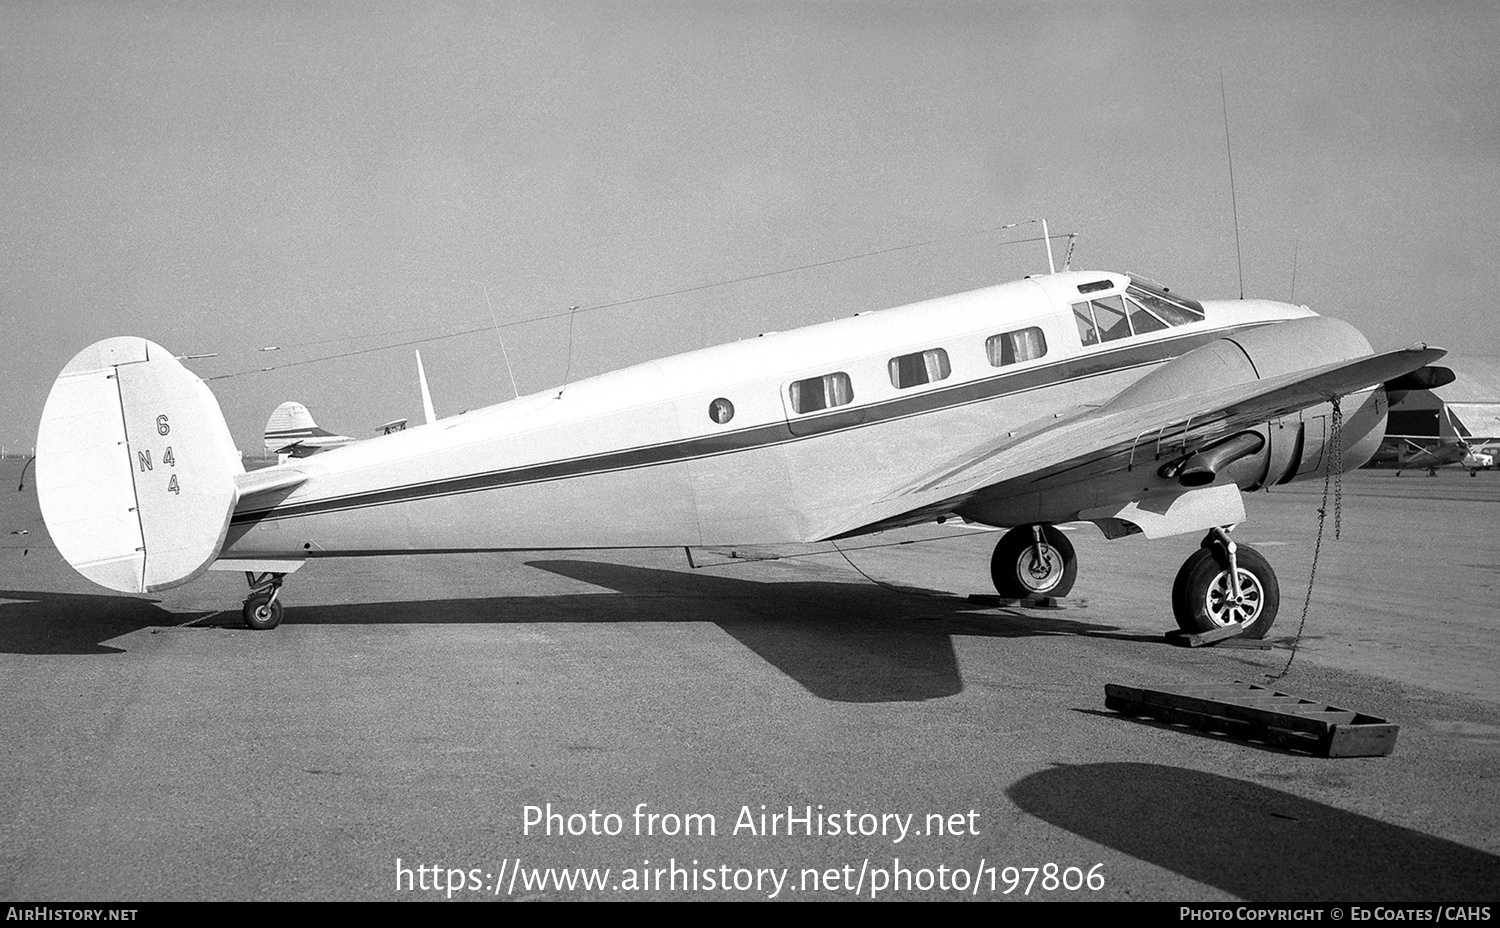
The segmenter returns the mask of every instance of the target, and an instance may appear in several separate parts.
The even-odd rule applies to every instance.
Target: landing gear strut
[[[286,573],[257,573],[245,571],[246,578],[251,588],[251,592],[244,602],[242,614],[245,625],[254,630],[269,630],[279,626],[283,616],[283,607],[279,600],[279,592],[285,577]]]
[[[1040,596],[1066,596],[1076,580],[1077,560],[1073,546],[1064,534],[1050,525],[1029,525],[1011,529],[997,544],[991,560],[992,579],[999,594],[1010,599]]]
[[[1279,606],[1279,585],[1271,566],[1258,551],[1231,541],[1223,528],[1214,528],[1204,539],[1200,548],[1185,561],[1174,582],[1172,592],[1173,613],[1180,627],[1188,633],[1199,633],[1236,624],[1244,627],[1240,637],[1259,639],[1266,635],[1275,620]]]

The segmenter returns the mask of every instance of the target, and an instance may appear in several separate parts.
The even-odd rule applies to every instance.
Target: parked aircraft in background
[[[309,410],[301,403],[289,401],[278,406],[269,419],[263,436],[264,445],[267,455],[276,455],[279,463],[285,463],[288,458],[301,458],[360,440],[350,436],[334,434],[317,426]],[[405,429],[408,419],[402,418],[385,423],[375,429],[375,435],[388,435]]]
[[[281,404],[271,414],[267,422],[263,436],[264,446],[267,455],[278,455],[283,461],[287,457],[304,457],[358,440],[350,436],[334,434],[318,426],[308,409],[299,402],[289,401]]]
[[[1111,538],[1208,532],[1171,584],[1174,612],[1181,627],[1197,632],[1235,623],[1249,636],[1263,636],[1278,612],[1279,588],[1268,561],[1227,534],[1245,515],[1241,492],[1355,468],[1371,456],[1383,435],[1387,406],[1383,383],[1423,368],[1445,352],[1423,346],[1375,354],[1357,329],[1302,307],[1262,300],[1197,301],[1130,273],[1061,272],[677,355],[370,439],[244,473],[216,401],[203,382],[158,345],[141,338],[109,338],[78,353],[54,383],[39,429],[37,479],[42,509],[59,552],[89,580],[118,591],[167,590],[212,569],[244,570],[252,587],[243,614],[251,628],[272,628],[281,620],[283,579],[312,559],[453,551],[719,546],[833,540],[958,516],[969,522],[1010,528],[993,551],[990,577],[1004,597],[1065,596],[1075,581],[1078,559],[1058,523],[1090,521]]]
[[[1423,444],[1424,439],[1413,436],[1386,436],[1386,445],[1394,454],[1398,477],[1406,469],[1426,469],[1429,476],[1436,476],[1437,467],[1459,464],[1469,471],[1470,476],[1476,476],[1479,469],[1488,469],[1494,465],[1494,458],[1489,454],[1473,449],[1467,441],[1460,439],[1431,443],[1432,439],[1425,439],[1430,444]]]
[[[1491,468],[1494,463],[1493,450],[1487,452],[1482,448],[1476,449],[1466,430],[1462,429],[1449,408],[1444,406],[1438,437],[1406,435],[1387,435],[1374,460],[1392,462],[1397,466],[1397,477],[1406,469],[1428,469],[1428,476],[1436,476],[1436,467],[1458,464],[1468,470],[1471,477],[1476,476],[1478,470]]]

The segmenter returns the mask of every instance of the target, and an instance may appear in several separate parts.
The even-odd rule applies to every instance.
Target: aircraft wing
[[[1419,346],[1343,361],[1262,380],[1214,386],[1165,401],[1121,406],[1117,401],[1028,424],[950,458],[876,505],[865,509],[856,523],[828,525],[821,538],[836,538],[926,521],[958,508],[981,493],[1007,486],[1018,490],[1040,480],[1128,455],[1142,446],[1149,455],[1158,443],[1179,447],[1212,440],[1383,382],[1420,368],[1447,353],[1443,349]]]

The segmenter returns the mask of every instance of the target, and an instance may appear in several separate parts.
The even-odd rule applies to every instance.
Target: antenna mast
[[[481,281],[483,291],[488,309],[492,318],[492,326],[498,340],[515,397],[519,397],[519,393],[503,338],[490,298],[486,284]]]
[[[1227,98],[1222,67],[1220,71],[1221,83],[1221,102],[1223,106],[1223,115],[1226,139],[1226,152],[1228,156],[1229,175],[1236,247],[1236,254],[1240,293],[1240,300],[1244,299],[1243,273],[1237,213],[1237,203],[1233,173],[1232,151],[1227,113]]]
[[[1026,223],[1040,223],[1042,227],[1042,236],[1047,252],[1050,274],[1057,274],[1046,218],[1040,218],[1010,223],[1002,226],[996,227],[995,232],[1013,228]]]
[[[1298,262],[1298,253],[1300,245],[1300,235],[1294,241],[1294,249],[1293,264],[1291,278],[1291,293],[1288,301],[1295,304],[1295,293],[1296,277]]]

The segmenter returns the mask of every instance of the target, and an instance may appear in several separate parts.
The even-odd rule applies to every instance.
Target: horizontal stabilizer
[[[238,495],[235,478],[244,471],[217,403],[205,384],[162,347],[143,338],[117,337],[96,343],[73,357],[54,383],[45,406],[37,440],[36,481],[41,511],[59,553],[84,576],[103,587],[124,592],[148,592],[180,585],[202,573],[219,554]]]
[[[310,475],[300,470],[273,467],[249,472],[236,476],[235,481],[240,498],[258,494],[292,489],[306,482]]]

